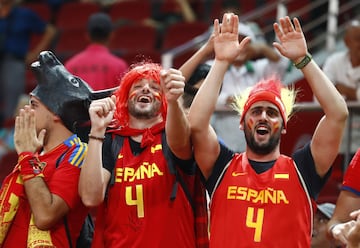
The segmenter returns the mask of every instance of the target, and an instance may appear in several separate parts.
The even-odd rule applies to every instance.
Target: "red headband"
[[[287,124],[287,116],[285,106],[281,99],[281,85],[280,81],[272,79],[271,80],[258,82],[251,91],[247,100],[244,106],[240,121],[241,122],[243,121],[246,114],[250,107],[256,102],[263,101],[267,101],[272,103],[277,106],[279,110],[283,120],[284,127],[286,130]]]

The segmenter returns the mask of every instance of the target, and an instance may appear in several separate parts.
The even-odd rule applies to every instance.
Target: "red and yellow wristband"
[[[44,177],[43,173],[42,172],[42,165],[40,160],[33,153],[29,152],[23,152],[19,154],[18,162],[20,173],[24,182],[34,178],[37,177]]]

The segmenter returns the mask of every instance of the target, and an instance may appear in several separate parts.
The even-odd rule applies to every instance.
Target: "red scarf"
[[[130,126],[121,127],[118,129],[109,130],[108,132],[111,133],[126,137],[130,137],[135,136],[142,135],[141,148],[145,147],[152,144],[156,135],[163,131],[165,128],[165,122],[163,121],[149,128],[141,129],[137,129],[129,127]]]

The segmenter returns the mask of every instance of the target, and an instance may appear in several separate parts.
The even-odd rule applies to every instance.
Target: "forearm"
[[[208,75],[205,80],[203,84],[196,95],[192,104],[190,108],[189,117],[191,124],[191,128],[195,130],[200,129],[209,125],[210,125],[210,119],[214,111],[223,79],[225,73],[230,63],[224,61],[220,61],[215,58],[214,64],[210,70]]]
[[[89,207],[93,207],[99,205],[103,201],[105,192],[107,185],[107,181],[104,177],[104,170],[102,164],[102,141],[94,139],[89,139],[88,146],[88,151],[81,169],[79,184],[79,193],[81,197],[84,204]]]
[[[302,69],[304,76],[312,90],[313,94],[315,95],[321,106],[325,114],[329,118],[333,118],[343,123],[346,119],[348,114],[347,107],[346,103],[333,84],[326,76],[321,70],[313,60]]]
[[[34,216],[35,224],[38,228],[43,229],[48,229],[55,225],[67,212],[68,208],[65,202],[61,198],[57,196],[52,194],[44,181],[42,177],[36,177],[24,182],[24,186],[25,190],[32,212]]]
[[[204,61],[209,55],[212,51],[207,49],[205,45],[204,45],[191,56],[179,69],[182,73],[182,74],[185,78],[185,82],[187,82],[198,65],[204,62]]]
[[[167,117],[166,124],[166,131],[167,141],[170,148],[176,156],[182,159],[188,159],[192,156],[192,152],[190,140],[190,126],[187,117],[184,112],[179,101],[175,101],[177,102],[168,103]]]
[[[351,243],[349,242],[346,247],[347,248],[360,248],[360,243],[356,243],[355,241],[355,243]]]
[[[319,122],[313,134],[311,145],[311,149],[315,163],[317,172],[320,177],[324,176],[331,166],[339,150],[348,114],[347,106],[343,98],[336,89],[334,85],[329,81],[313,60],[302,69],[302,70],[307,81],[320,104],[325,114],[323,118]],[[330,146],[327,144],[333,144]]]

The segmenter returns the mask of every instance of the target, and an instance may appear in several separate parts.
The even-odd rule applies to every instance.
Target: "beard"
[[[246,128],[245,128],[244,132],[247,145],[253,152],[257,154],[264,155],[268,154],[275,150],[280,141],[281,135],[281,129],[277,132],[270,136],[270,138],[267,143],[263,143],[261,144],[256,141],[253,134],[252,134],[250,129]]]
[[[132,102],[134,101],[130,101],[129,100],[128,105],[129,114],[133,116],[138,119],[150,119],[155,117],[158,116],[161,106],[161,102],[159,102],[157,101],[152,104],[150,108],[146,108],[142,109],[136,106],[136,103]]]

